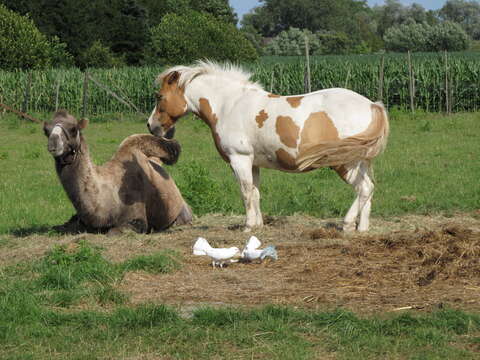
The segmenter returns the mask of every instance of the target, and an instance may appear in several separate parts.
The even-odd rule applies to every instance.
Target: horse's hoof
[[[355,232],[356,228],[356,225],[353,221],[353,223],[345,223],[343,226],[343,232],[347,233],[351,233]]]

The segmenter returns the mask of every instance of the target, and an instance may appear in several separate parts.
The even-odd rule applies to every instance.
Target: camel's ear
[[[167,80],[169,85],[170,85],[178,81],[180,74],[178,71],[172,71],[168,76],[168,80]]]
[[[81,130],[86,128],[89,122],[90,121],[86,118],[82,118],[78,123],[78,128]]]
[[[51,123],[45,122],[44,121],[43,128],[44,134],[48,137],[49,137],[53,127]]]

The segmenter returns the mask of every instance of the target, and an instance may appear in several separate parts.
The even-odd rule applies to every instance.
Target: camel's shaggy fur
[[[116,233],[127,226],[139,232],[146,232],[163,230],[174,224],[190,223],[192,219],[191,210],[182,197],[174,181],[162,166],[162,162],[172,164],[177,161],[180,151],[180,145],[176,141],[145,134],[131,135],[122,142],[111,160],[100,166],[94,165],[90,159],[88,147],[81,131],[88,124],[85,119],[79,121],[62,109],[56,113],[52,121],[44,124],[45,134],[48,138],[48,150],[54,156],[57,174],[69,198],[78,213],[60,229],[67,230]]]

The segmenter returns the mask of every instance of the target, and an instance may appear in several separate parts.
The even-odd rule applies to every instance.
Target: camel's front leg
[[[230,164],[240,185],[242,195],[246,212],[246,227],[245,231],[250,231],[255,226],[260,225],[257,219],[259,215],[261,220],[261,214],[257,214],[257,211],[255,203],[257,197],[254,191],[252,168],[252,160],[249,156],[241,155],[230,156]]]

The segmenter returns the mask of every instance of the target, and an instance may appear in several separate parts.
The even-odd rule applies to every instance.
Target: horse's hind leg
[[[356,198],[345,216],[344,221],[343,230],[347,232],[353,231],[356,229],[359,231],[367,231],[369,227],[369,219],[371,207],[371,200],[374,188],[374,184],[369,175],[369,171],[370,163],[363,161],[361,161],[349,167],[341,166],[333,168],[343,180],[352,186],[357,194]],[[358,215],[360,215],[360,219],[357,228],[356,223]]]

